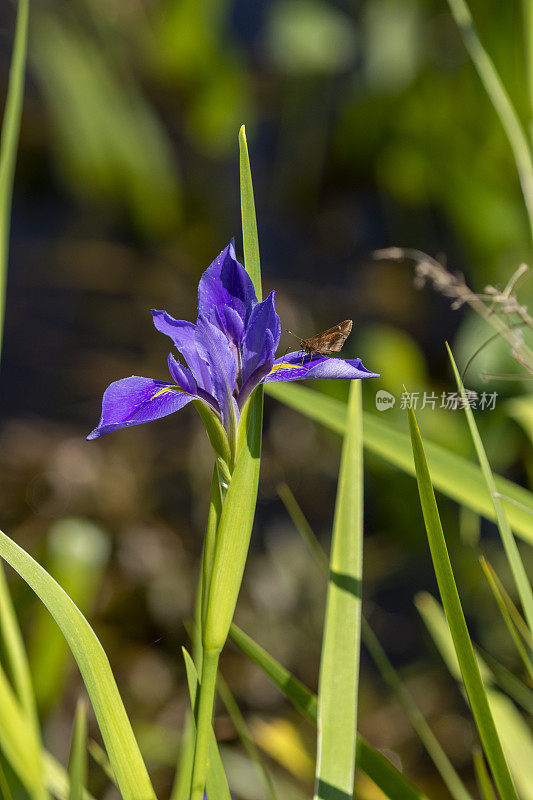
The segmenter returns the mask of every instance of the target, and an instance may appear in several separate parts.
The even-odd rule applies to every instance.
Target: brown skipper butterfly
[[[337,324],[323,332],[307,339],[303,339],[288,331],[300,341],[300,348],[306,354],[311,356],[316,354],[327,355],[334,353],[339,352],[351,331],[353,323],[352,320],[346,320]]]

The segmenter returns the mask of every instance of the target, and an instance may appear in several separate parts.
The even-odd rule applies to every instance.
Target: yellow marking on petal
[[[176,385],[177,386],[170,386],[162,388],[151,397],[150,397],[149,401],[151,401],[163,394],[170,391],[177,391],[183,393],[187,393],[187,392]]]
[[[298,364],[291,364],[282,363],[278,364],[274,364],[269,375],[278,370],[285,369],[301,369],[307,372],[308,367]]]

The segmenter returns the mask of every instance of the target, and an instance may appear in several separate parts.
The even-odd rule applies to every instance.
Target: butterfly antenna
[[[300,341],[302,341],[301,338],[288,329],[285,329],[285,333],[286,332],[292,335]]]

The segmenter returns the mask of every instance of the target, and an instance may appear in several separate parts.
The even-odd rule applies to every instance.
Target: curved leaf
[[[435,488],[454,500],[491,520],[495,520],[493,502],[479,467],[460,456],[435,443],[425,442],[425,449]],[[315,390],[292,384],[280,384],[270,383],[265,385],[266,393],[342,436],[346,425],[346,404]],[[364,432],[364,448],[409,474],[415,475],[409,436],[371,413],[363,412]],[[504,478],[495,475],[496,488],[503,499],[507,501],[506,510],[507,517],[514,531],[526,541],[533,545],[533,496],[531,492]]]
[[[125,800],[155,800],[155,795],[113,676],[107,657],[98,639],[86,619],[64,591],[38,563],[6,535],[0,531],[0,554],[21,576],[47,607],[61,629],[77,662],[94,709],[106,748],[121,792]]]

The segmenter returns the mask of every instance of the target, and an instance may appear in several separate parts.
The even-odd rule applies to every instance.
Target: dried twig
[[[395,247],[374,252],[374,258],[397,261],[410,260],[415,261],[415,286],[420,289],[429,282],[436,291],[452,299],[452,308],[457,309],[466,304],[479,314],[510,346],[511,356],[533,375],[533,352],[524,340],[522,327],[527,327],[533,330],[533,318],[529,315],[527,307],[520,303],[514,293],[517,283],[529,270],[528,265],[522,264],[511,277],[503,291],[491,285],[487,286],[482,294],[477,294],[470,289],[461,273],[453,273],[437,260],[418,250]]]

